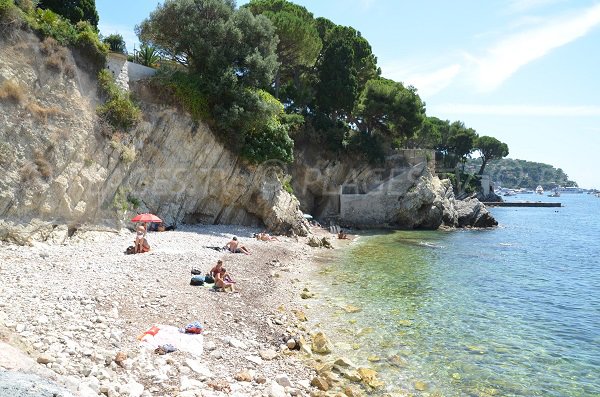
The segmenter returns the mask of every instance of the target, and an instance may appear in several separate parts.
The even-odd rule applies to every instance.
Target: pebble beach
[[[31,246],[0,245],[0,342],[4,347],[0,356],[0,369],[37,374],[57,385],[59,391],[33,390],[31,395],[98,396],[306,396],[317,393],[314,366],[306,364],[311,347],[298,348],[308,333],[304,311],[308,292],[306,280],[316,268],[311,256],[319,249],[308,247],[306,238],[279,237],[279,241],[258,241],[250,236],[259,230],[235,226],[186,226],[170,232],[149,232],[148,237],[152,250],[145,254],[125,255],[124,250],[133,243],[134,233],[128,230],[117,233],[90,231],[76,234],[63,244],[35,243]],[[203,325],[203,354],[199,356],[180,351],[160,355],[140,344],[138,337],[154,325],[184,326],[195,321]],[[208,272],[219,258],[236,281],[237,293],[215,292],[209,285],[190,286],[190,272],[193,267]],[[251,255],[221,252],[209,247],[221,247],[235,235],[251,251]],[[0,377],[0,395],[11,395],[8,388],[3,389]]]

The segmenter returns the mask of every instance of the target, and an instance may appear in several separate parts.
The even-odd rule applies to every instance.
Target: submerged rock
[[[312,351],[319,354],[327,354],[331,353],[332,349],[331,343],[324,333],[318,332],[313,336],[312,345]]]

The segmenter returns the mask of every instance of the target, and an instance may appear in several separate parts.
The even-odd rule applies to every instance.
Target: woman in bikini
[[[147,244],[145,240],[146,236],[146,223],[141,223],[143,224],[138,225],[136,229],[135,249],[135,253],[140,253],[144,252],[144,249]]]

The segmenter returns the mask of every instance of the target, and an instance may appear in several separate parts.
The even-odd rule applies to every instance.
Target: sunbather
[[[139,253],[143,252],[144,242],[145,240],[145,244],[147,244],[146,237],[146,223],[142,223],[136,227],[135,249],[135,253]],[[149,246],[148,244],[148,248],[149,250]]]
[[[244,246],[239,243],[237,239],[238,238],[234,236],[231,241],[226,244],[225,247],[227,249],[231,252],[234,253],[243,253],[247,255],[250,255],[250,251]]]
[[[221,272],[216,273],[215,280],[215,288],[219,288],[226,292],[235,292],[234,283],[230,281],[227,281],[227,273],[226,273],[223,268]]]
[[[223,264],[222,260],[218,260],[216,265],[210,270],[210,276],[213,276],[211,277],[216,278],[216,275],[221,272],[221,271]]]
[[[273,236],[272,237],[269,233],[263,232],[261,233],[255,234],[255,236],[258,240],[265,241],[279,241],[277,237]]]

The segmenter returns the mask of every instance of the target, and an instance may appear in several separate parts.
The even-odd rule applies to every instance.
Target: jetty
[[[524,201],[522,202],[483,202],[483,204],[487,206],[504,207],[562,207],[562,204],[559,202],[540,202]]]

